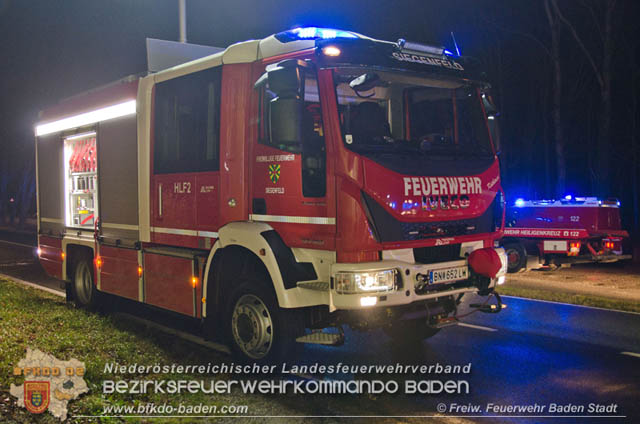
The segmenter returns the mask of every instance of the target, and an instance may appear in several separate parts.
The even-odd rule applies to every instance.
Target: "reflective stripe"
[[[113,223],[108,223],[104,222],[100,225],[105,228],[109,228],[127,230],[132,230],[137,231],[139,227],[136,225],[121,224]]]
[[[151,231],[156,233],[160,233],[176,235],[195,236],[205,237],[218,238],[218,233],[216,232],[201,231],[181,229],[169,228],[155,227],[151,227]]]
[[[311,224],[331,225],[335,225],[335,218],[331,217],[317,217],[295,216],[264,215],[254,215],[249,215],[249,219],[256,221],[275,222],[288,223]]]

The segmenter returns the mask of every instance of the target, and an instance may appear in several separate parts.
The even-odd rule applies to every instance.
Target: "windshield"
[[[359,69],[336,69],[336,88],[345,145],[350,149],[369,157],[392,154],[425,157],[446,157],[452,159],[469,157],[484,158],[493,157],[487,126],[478,88],[459,81],[422,78],[400,73]]]

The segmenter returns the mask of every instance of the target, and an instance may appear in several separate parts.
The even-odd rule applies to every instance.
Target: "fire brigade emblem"
[[[268,170],[269,178],[273,184],[277,183],[280,177],[281,173],[281,168],[280,164],[270,164]]]
[[[43,413],[48,408],[50,399],[50,382],[46,381],[24,381],[24,404],[27,410],[35,414]]]

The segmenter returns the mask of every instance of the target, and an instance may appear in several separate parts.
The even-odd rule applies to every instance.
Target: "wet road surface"
[[[517,298],[504,297],[507,308],[499,314],[474,313],[464,319],[464,324],[445,328],[427,341],[407,344],[395,344],[381,330],[362,333],[346,330],[346,344],[340,347],[306,346],[295,364],[300,365],[324,364],[375,365],[415,364],[472,365],[470,374],[359,374],[341,373],[315,377],[321,379],[366,379],[395,380],[403,393],[407,380],[464,380],[468,382],[469,394],[450,394],[380,395],[375,404],[380,406],[380,411],[370,410],[366,414],[430,415],[445,405],[445,414],[468,416],[481,415],[494,422],[640,422],[640,314],[628,313]],[[0,238],[7,240],[0,243],[0,273],[59,290],[59,282],[46,276],[34,257],[34,236],[0,232]],[[193,333],[197,332],[191,320],[181,322],[171,315],[147,308],[125,306],[121,309],[145,319]],[[514,405],[537,405],[545,408],[539,413],[528,414],[529,418],[510,418],[511,413],[494,413],[486,408],[490,403],[499,406]],[[564,413],[574,418],[559,418],[548,410],[551,404],[572,406],[574,412]],[[597,414],[589,412],[589,404],[600,405],[604,412]],[[477,303],[479,299],[464,299],[460,314],[464,313],[469,303]],[[480,407],[479,412],[462,411],[462,407]],[[550,415],[556,418],[541,418]]]

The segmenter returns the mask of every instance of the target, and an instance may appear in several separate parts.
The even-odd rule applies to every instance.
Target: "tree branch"
[[[595,62],[592,55],[586,47],[577,33],[575,28],[564,16],[560,10],[557,4],[557,0],[551,0],[551,3],[557,16],[567,27],[570,31],[576,41],[578,45],[585,55],[587,59],[594,71],[597,81],[602,88],[604,85],[604,81],[602,75]]]

